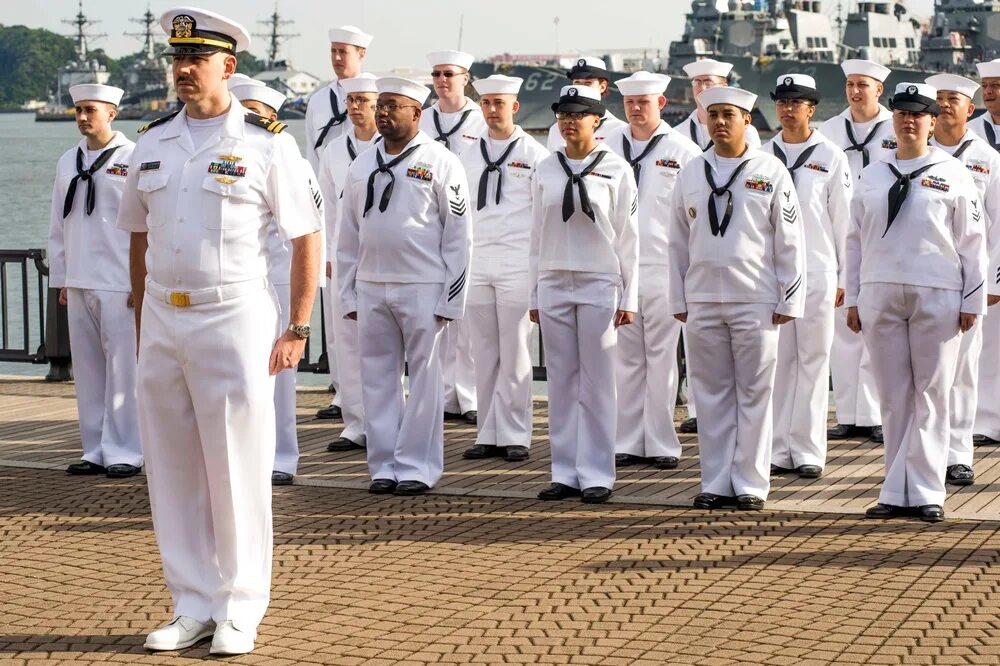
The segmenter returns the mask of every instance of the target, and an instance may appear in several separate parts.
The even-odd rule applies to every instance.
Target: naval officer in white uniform
[[[1000,219],[1000,155],[985,139],[968,130],[968,119],[975,110],[974,97],[979,85],[970,79],[952,74],[937,74],[925,81],[937,90],[937,100],[940,110],[931,140],[931,145],[953,156],[965,165],[977,188],[985,217],[988,256],[996,256]],[[973,458],[973,432],[980,395],[985,402],[997,402],[997,393],[983,394],[979,389],[986,326],[997,317],[996,310],[991,310],[981,323],[962,336],[955,381],[950,394],[950,443],[945,483],[960,486],[974,483]],[[998,298],[990,294],[998,292],[995,264],[992,271],[987,271],[987,292],[988,306]],[[1000,345],[1000,338],[990,336],[989,345]]]
[[[124,90],[94,83],[70,87],[78,129],[84,138],[58,160],[52,195],[48,247],[50,287],[60,288],[59,302],[68,307],[70,339],[83,454],[81,462],[68,465],[69,474],[104,474],[115,479],[138,474],[143,460],[140,444],[135,392],[135,332],[128,269],[129,234],[115,226],[134,143],[111,127]]]
[[[540,500],[556,500],[577,496],[587,503],[603,503],[610,498],[615,477],[616,390],[615,381],[617,327],[631,323],[638,306],[638,195],[631,166],[602,143],[598,143],[594,135],[605,109],[596,90],[583,86],[565,86],[553,107],[566,145],[540,162],[535,184],[530,263],[532,321],[540,321],[545,345],[549,393],[549,429],[553,483],[538,494]]]
[[[616,446],[616,466],[650,463],[660,469],[673,469],[680,463],[681,447],[672,421],[679,378],[676,352],[681,325],[669,309],[667,232],[671,199],[680,169],[702,152],[696,145],[664,122],[659,115],[666,104],[665,92],[670,80],[667,76],[640,71],[615,83],[623,97],[628,125],[612,131],[605,140],[606,144],[630,165],[638,187],[639,269],[638,277],[639,305],[633,324],[619,329],[616,376],[618,399]]]
[[[461,155],[467,148],[477,143],[480,137],[487,129],[481,109],[475,101],[465,96],[465,90],[470,80],[469,69],[475,57],[465,52],[445,50],[426,54],[430,65],[434,91],[438,98],[420,117],[420,129],[457,155]],[[477,424],[477,405],[475,364],[470,324],[467,319],[460,319],[444,331],[442,359],[445,386],[444,415],[446,419],[461,420],[473,425]]]
[[[878,102],[884,90],[883,82],[890,73],[889,69],[872,61],[854,59],[845,61],[840,65],[846,77],[845,90],[848,106],[844,111],[823,123],[818,130],[846,153],[853,177],[859,178],[862,169],[870,164],[888,158],[897,146],[890,111]],[[838,440],[857,436],[870,437],[877,442],[882,442],[881,417],[875,380],[868,350],[862,338],[852,333],[846,323],[846,309],[838,298],[831,362],[831,369],[837,424],[828,430],[828,438]]]
[[[242,26],[215,13],[188,7],[166,11],[159,23],[168,32],[174,82],[183,109],[145,127],[135,148],[117,224],[131,233],[130,268],[139,331],[138,404],[153,521],[167,584],[173,599],[174,621],[147,636],[147,650],[176,650],[212,636],[212,654],[250,653],[270,596],[272,539],[270,478],[275,454],[274,374],[297,364],[305,345],[318,271],[321,217],[318,190],[312,192],[307,164],[282,123],[247,113],[227,90],[225,80],[236,71],[236,52],[247,49],[251,38]],[[292,244],[290,330],[280,331],[277,297],[268,283],[267,232],[274,220]]]
[[[579,58],[566,74],[571,85],[590,87],[597,91],[602,99],[609,94],[609,73],[603,59],[591,56],[584,56]],[[612,114],[610,110],[606,109],[595,132],[595,141],[603,142],[610,132],[623,127],[626,123]],[[565,146],[565,142],[560,131],[558,121],[550,127],[546,144],[547,148],[553,152]]]
[[[336,250],[340,205],[349,167],[358,156],[368,150],[380,140],[375,123],[375,107],[378,95],[375,76],[367,73],[340,82],[346,92],[345,103],[352,127],[329,145],[320,162],[319,183],[324,196],[328,266],[327,271],[331,278],[331,301],[333,334],[337,342],[334,351],[341,380],[338,395],[341,402],[344,427],[337,439],[327,445],[327,451],[336,452],[364,449],[367,440],[365,430],[365,414],[363,404],[359,342],[357,321],[347,318],[342,310],[336,268]]]
[[[384,77],[376,81],[379,93],[376,120],[382,142],[358,156],[348,171],[338,223],[337,268],[343,311],[358,321],[369,470],[373,479],[369,491],[375,494],[417,495],[437,484],[443,472],[443,382],[442,371],[443,331],[465,313],[472,243],[468,188],[460,160],[448,150],[419,129],[421,108],[430,92],[426,87],[402,77]],[[410,395],[405,401],[401,383],[405,361],[409,371]]]
[[[538,163],[550,153],[513,122],[519,107],[517,98],[522,78],[494,75],[474,82],[488,130],[460,156],[468,179],[474,191],[472,212],[474,245],[468,302],[468,323],[474,340],[478,413],[477,442],[463,453],[463,458],[472,459],[502,456],[509,462],[523,461],[529,457],[532,431],[532,384],[531,335],[533,327],[528,315],[529,301],[528,259],[532,221],[532,191]]]
[[[982,323],[983,350],[980,358],[979,393],[982,399],[978,400],[973,439],[975,445],[994,445],[1000,442],[1000,401],[994,398],[1000,394],[1000,315],[992,310]],[[976,64],[981,79],[982,96],[986,112],[969,122],[969,129],[986,140],[994,150],[1000,153],[1000,59]],[[1000,238],[995,242],[991,239],[991,268],[988,274],[988,302],[991,306],[1000,303]]]
[[[675,187],[668,238],[671,274],[669,284],[672,313],[687,325],[687,350],[692,359],[691,378],[700,413],[699,434],[702,492],[694,499],[694,507],[711,509],[731,505],[747,510],[761,510],[768,495],[773,426],[772,409],[779,326],[803,316],[808,284],[806,278],[806,248],[800,207],[790,173],[773,153],[750,147],[745,137],[756,96],[739,88],[715,87],[700,93],[701,102],[707,111],[714,146],[682,169]]]
[[[834,332],[835,300],[843,298],[843,281],[850,200],[854,181],[844,152],[809,124],[820,98],[814,78],[804,74],[790,73],[779,77],[771,94],[782,129],[763,149],[779,158],[791,174],[799,200],[807,248],[805,309],[803,316],[780,328],[775,382],[776,390],[773,397],[774,433],[771,466],[771,474],[796,473],[805,479],[821,476],[826,461],[830,355]]]
[[[912,515],[927,521],[943,521],[950,424],[949,399],[963,334],[968,335],[986,309],[986,252],[985,221],[976,186],[964,165],[944,151],[927,143],[939,110],[935,89],[925,83],[900,83],[890,101],[898,147],[887,159],[864,168],[851,204],[851,227],[848,238],[847,322],[853,331],[862,332],[871,357],[883,413],[885,449],[885,477],[877,504],[866,511],[867,517],[880,519]]]

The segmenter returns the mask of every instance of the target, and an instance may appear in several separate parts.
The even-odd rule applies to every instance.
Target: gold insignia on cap
[[[689,215],[692,219],[696,218],[697,212],[695,208],[693,207],[689,207],[688,209],[688,213]]]
[[[234,154],[223,154],[219,155],[219,159],[223,161],[230,162],[238,162],[242,160],[242,157]]]
[[[226,176],[218,176],[214,179],[218,182],[224,184],[231,184],[235,183],[239,179],[235,178]]]
[[[178,38],[192,38],[195,22],[191,16],[182,14],[175,17],[172,22],[173,37]]]

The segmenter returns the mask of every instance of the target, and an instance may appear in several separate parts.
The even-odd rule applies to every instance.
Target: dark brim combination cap
[[[168,48],[161,54],[165,56],[208,55],[220,52],[235,54],[248,48],[250,40],[249,34],[243,26],[218,14],[195,8],[184,7],[170,10],[160,17],[160,25],[169,35]]]
[[[892,110],[899,110],[936,116],[940,114],[940,108],[936,100],[937,90],[927,84],[903,82],[897,85],[895,93],[889,100],[888,107]]]
[[[560,113],[587,113],[602,116],[606,113],[606,108],[602,103],[597,91],[589,87],[570,85],[562,88],[559,100],[551,105],[553,112]]]
[[[811,76],[799,74],[788,74],[778,77],[775,90],[769,94],[772,101],[785,100],[804,100],[817,103],[821,100],[814,80]]]
[[[585,56],[578,59],[571,69],[567,71],[566,75],[571,81],[575,79],[600,79],[609,80],[609,73],[603,60],[599,58],[589,56]]]

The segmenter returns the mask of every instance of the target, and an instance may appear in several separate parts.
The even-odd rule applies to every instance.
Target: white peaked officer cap
[[[448,50],[428,53],[426,57],[431,67],[446,65],[453,65],[468,70],[474,62],[474,55],[460,51]]]
[[[577,79],[608,79],[608,74],[607,66],[602,58],[591,56],[580,56],[575,62],[566,75],[570,80]]]
[[[246,85],[254,85],[261,86],[265,85],[263,82],[241,73],[234,73],[227,81],[227,88],[230,90],[237,86]]]
[[[431,91],[425,86],[413,80],[401,77],[388,76],[376,79],[377,93],[384,93],[397,94],[413,99],[423,106]]]
[[[606,113],[606,107],[602,104],[600,92],[585,85],[570,85],[562,87],[559,99],[551,105],[552,111],[557,113],[574,112],[589,113],[602,116]]]
[[[797,99],[819,102],[820,98],[814,77],[808,75],[795,73],[788,73],[777,77],[775,90],[769,94],[773,101]]]
[[[83,101],[96,101],[103,102],[118,106],[125,91],[121,88],[99,84],[78,84],[69,88],[69,92],[74,103],[77,104]]]
[[[936,101],[937,89],[925,83],[907,82],[902,82],[896,85],[895,91],[888,104],[890,110],[900,110],[918,113],[926,113],[936,116],[940,113],[940,109]]]
[[[572,97],[583,98],[599,102],[601,101],[601,94],[596,90],[588,86],[576,85],[570,85],[561,87],[560,97]]]
[[[671,79],[669,76],[643,71],[639,71],[626,78],[620,79],[614,83],[623,96],[650,95],[663,95]]]
[[[278,112],[286,99],[285,94],[266,85],[244,84],[232,86],[229,91],[241,102],[248,101],[256,101],[264,104]]]
[[[698,102],[706,109],[715,104],[726,104],[735,106],[748,112],[753,110],[757,97],[756,95],[746,90],[738,88],[726,86],[720,86],[707,89],[700,93],[698,97]]]
[[[989,78],[1000,77],[1000,59],[996,59],[990,61],[977,63],[976,67],[981,78]]]
[[[373,39],[373,36],[364,32],[358,27],[351,25],[346,25],[336,28],[329,29],[329,42],[343,43],[353,45],[362,48],[367,48]]]
[[[841,67],[845,76],[856,75],[863,75],[874,79],[880,82],[884,82],[891,72],[889,68],[868,60],[858,59],[850,59],[842,62]]]
[[[472,85],[479,95],[502,94],[517,95],[523,82],[522,78],[495,74],[483,79],[475,80]]]
[[[368,73],[362,73],[356,77],[345,79],[340,79],[339,82],[347,94],[356,93],[375,93],[379,92],[376,84],[377,78],[374,74]]]
[[[925,81],[926,84],[931,86],[940,91],[955,91],[972,99],[979,88],[979,84],[972,80],[958,75],[950,74],[938,74],[928,77]]]
[[[699,76],[714,76],[727,77],[733,68],[733,64],[710,59],[702,59],[683,66],[683,70],[689,77],[693,78]]]
[[[177,7],[167,11],[159,18],[160,27],[168,34],[168,47],[162,55],[172,56],[189,55],[208,55],[221,51],[234,54],[248,49],[251,42],[250,35],[244,26],[215,12],[192,7]]]

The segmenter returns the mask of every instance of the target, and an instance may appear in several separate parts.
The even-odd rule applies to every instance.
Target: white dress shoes
[[[144,649],[160,651],[171,651],[189,647],[211,636],[216,629],[216,625],[214,621],[201,622],[191,617],[185,616],[178,616],[173,621],[149,634],[144,645]]]
[[[210,654],[231,655],[245,654],[253,651],[256,634],[243,631],[235,627],[231,620],[226,620],[216,628],[210,650]]]

